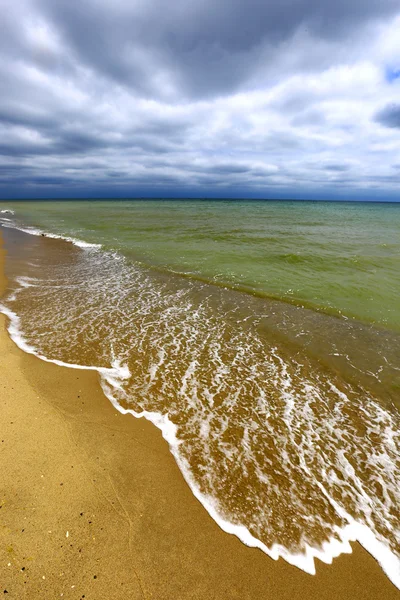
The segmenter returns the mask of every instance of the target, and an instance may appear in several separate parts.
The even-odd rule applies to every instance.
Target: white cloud
[[[109,3],[99,4],[93,31],[71,30],[76,14],[64,1],[50,10],[47,3],[25,0],[22,11],[0,2],[1,11],[7,12],[0,50],[0,163],[3,167],[0,195],[40,194],[51,188],[38,186],[38,178],[59,178],[66,196],[86,190],[88,194],[117,189],[128,195],[142,188],[155,195],[188,192],[210,195],[222,185],[228,194],[263,195],[377,196],[377,184],[382,198],[395,196],[399,181],[400,146],[395,118],[389,122],[376,117],[400,98],[400,78],[389,81],[386,70],[399,68],[400,44],[398,33],[400,19],[394,13],[354,19],[350,28],[338,25],[336,34],[325,34],[321,25],[307,28],[303,20],[286,25],[280,15],[274,17],[280,28],[277,38],[259,28],[253,17],[248,26],[257,38],[254,43],[237,35],[239,9],[221,33],[219,52],[217,31],[203,32],[197,25],[207,21],[199,2],[175,3],[167,11],[162,4],[118,1],[111,11]],[[132,40],[126,33],[133,18],[143,25],[150,16],[160,19],[146,35],[140,31]],[[175,17],[178,28],[186,21],[188,33],[175,40],[168,37]],[[162,30],[160,12],[166,12],[167,28]],[[110,45],[114,39],[121,54],[119,58]],[[207,90],[207,62],[211,60],[209,86]],[[219,75],[226,82],[220,85],[215,78]],[[171,63],[172,47],[177,65]],[[199,73],[189,71],[197,65]]]

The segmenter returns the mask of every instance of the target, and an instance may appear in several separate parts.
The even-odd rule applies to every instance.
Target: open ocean
[[[119,410],[149,419],[162,431],[191,490],[222,528],[276,559],[280,557],[312,574],[315,556],[326,562],[350,549],[349,541],[358,540],[379,562],[394,584],[400,589],[400,204],[305,202],[179,200],[111,201],[1,202],[0,221],[8,255],[9,288],[0,309],[10,317],[10,335],[24,349],[52,361],[98,369],[104,391]]]

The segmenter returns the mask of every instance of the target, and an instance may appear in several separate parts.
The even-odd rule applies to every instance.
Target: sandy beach
[[[59,367],[22,352],[8,337],[6,317],[0,316],[0,421],[1,425],[0,472],[0,593],[11,599],[144,599],[170,600],[189,599],[314,599],[395,599],[400,594],[386,577],[375,560],[356,543],[352,554],[339,556],[332,565],[317,563],[317,576],[309,576],[281,560],[274,562],[260,551],[245,547],[238,539],[223,532],[192,495],[158,430],[151,424],[117,412],[102,392],[97,373]],[[3,274],[4,254],[2,250],[0,293],[6,284]]]

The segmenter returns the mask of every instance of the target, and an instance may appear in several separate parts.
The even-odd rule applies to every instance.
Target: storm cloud
[[[400,9],[398,0],[283,0],[279,2],[264,0],[174,0],[167,4],[158,0],[87,0],[82,4],[63,0],[21,0],[15,4],[0,0],[0,197],[81,196],[197,195],[202,196],[395,198],[400,173],[390,165],[400,163],[398,131],[400,124],[400,78],[386,76],[400,71]]]
[[[392,128],[400,128],[400,104],[392,104],[385,107],[376,114],[376,121],[384,126]]]

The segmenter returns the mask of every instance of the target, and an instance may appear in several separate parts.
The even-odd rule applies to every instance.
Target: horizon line
[[[66,196],[64,197],[50,197],[46,198],[40,197],[36,197],[0,198],[0,203],[5,202],[30,202],[41,201],[45,202],[54,201],[134,201],[170,200],[179,201],[191,200],[206,201],[210,200],[215,201],[234,201],[269,202],[323,202],[354,203],[399,204],[400,200],[352,199],[332,199],[320,198],[316,199],[310,198],[266,198],[234,197],[190,196],[137,196],[115,197],[111,196],[107,197],[85,196],[75,197]]]

